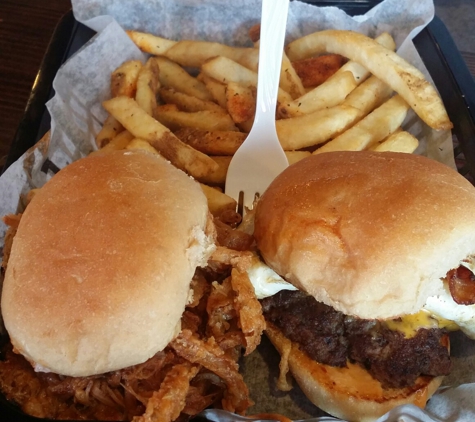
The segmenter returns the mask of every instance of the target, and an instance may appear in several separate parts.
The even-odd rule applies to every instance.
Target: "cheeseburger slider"
[[[475,339],[475,278],[471,270],[475,253],[475,188],[464,178],[449,167],[421,156],[398,153],[363,152],[334,152],[311,156],[291,166],[275,179],[257,204],[254,234],[260,254],[267,265],[292,285],[262,301],[268,336],[281,355],[281,369],[288,367],[303,391],[314,404],[332,415],[351,421],[372,421],[397,405],[411,403],[423,407],[451,369],[448,331],[459,328]]]
[[[1,301],[1,311],[12,347],[3,351],[7,356],[0,364],[0,386],[5,395],[34,416],[63,419],[147,420],[158,411],[163,422],[195,414],[214,402],[230,411],[243,412],[251,403],[231,351],[217,342],[207,342],[210,324],[205,311],[213,305],[205,301],[212,293],[211,283],[202,269],[215,249],[215,229],[208,211],[207,200],[198,183],[160,157],[143,151],[124,150],[93,155],[70,164],[53,177],[32,199],[22,216],[14,238],[6,269]],[[232,346],[242,346],[236,341]]]

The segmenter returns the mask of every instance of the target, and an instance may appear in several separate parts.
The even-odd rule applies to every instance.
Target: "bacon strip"
[[[475,304],[475,275],[467,268],[460,265],[458,269],[449,271],[447,277],[449,284],[449,289],[452,296],[455,302],[460,305],[470,305]]]

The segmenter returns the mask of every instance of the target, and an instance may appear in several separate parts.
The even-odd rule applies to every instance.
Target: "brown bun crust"
[[[309,358],[307,354],[301,351],[296,343],[291,342],[291,348],[288,358],[289,369],[303,392],[311,402],[324,411],[343,420],[366,422],[374,421],[395,407],[404,404],[412,404],[424,408],[427,401],[434,393],[441,384],[443,377],[419,377],[414,386],[401,389],[391,389],[383,390],[380,383],[359,365],[349,363],[347,368],[339,368],[321,364]],[[266,334],[281,355],[289,340],[285,338],[281,331],[271,323],[267,322]]]
[[[274,180],[257,205],[254,235],[263,258],[270,267],[300,289],[312,295],[318,300],[346,314],[368,319],[385,319],[418,312],[428,297],[439,293],[444,288],[440,280],[450,269],[458,267],[461,260],[475,253],[475,220],[472,215],[475,208],[475,188],[457,172],[442,164],[421,156],[399,153],[355,152],[334,152],[310,156],[290,166]]]
[[[2,314],[13,345],[32,363],[56,373],[73,376],[86,376],[116,370],[145,361],[166,346],[176,334],[189,292],[189,285],[197,265],[204,263],[213,247],[205,234],[208,215],[207,201],[198,184],[162,158],[142,151],[118,151],[89,156],[67,166],[51,179],[35,196],[23,215],[14,242],[4,281],[2,300]]]

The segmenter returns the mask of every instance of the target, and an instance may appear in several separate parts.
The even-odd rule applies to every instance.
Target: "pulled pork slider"
[[[460,327],[471,336],[475,335],[474,308],[475,294],[463,305],[451,287],[450,277],[467,286],[475,284],[472,276],[456,277],[461,268],[470,267],[475,253],[475,189],[468,181],[449,167],[421,156],[398,153],[363,152],[332,152],[309,157],[289,167],[270,186],[257,204],[254,234],[260,254],[267,265],[299,290],[285,290],[262,300],[268,336],[279,351],[291,372],[303,391],[314,404],[332,415],[353,421],[368,421],[376,419],[397,405],[411,402],[423,408],[450,369],[448,330]],[[451,301],[451,321],[445,318],[444,304]]]
[[[163,159],[147,152],[135,150],[93,155],[70,164],[53,177],[34,197],[21,218],[14,240],[5,275],[1,305],[3,319],[15,352],[24,356],[37,371],[75,377],[87,377],[119,370],[142,363],[166,348],[181,330],[180,322],[191,293],[190,283],[197,267],[206,265],[208,258],[214,250],[214,227],[208,211],[207,200],[198,183]],[[170,350],[159,361],[170,364]],[[183,362],[178,356],[173,362]],[[111,383],[103,389],[110,391]],[[54,381],[59,385],[63,378]]]

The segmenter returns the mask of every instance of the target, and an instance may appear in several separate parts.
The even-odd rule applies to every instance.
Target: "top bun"
[[[258,247],[267,264],[289,281],[318,300],[346,314],[368,319],[385,319],[418,312],[428,297],[440,293],[443,287],[441,278],[445,277],[448,270],[458,267],[461,260],[475,253],[475,188],[457,172],[442,164],[421,156],[399,153],[357,152],[333,152],[311,156],[289,167],[273,181],[257,205],[255,224],[255,235]]]
[[[212,241],[205,233],[208,216],[207,200],[196,182],[162,158],[142,151],[116,151],[105,154],[92,155],[68,165],[51,179],[35,196],[24,213],[14,240],[3,286],[2,313],[13,346],[39,369],[72,376],[86,376],[116,370],[143,362],[165,347],[175,337],[188,298],[190,281],[197,266],[205,263],[213,248]]]

